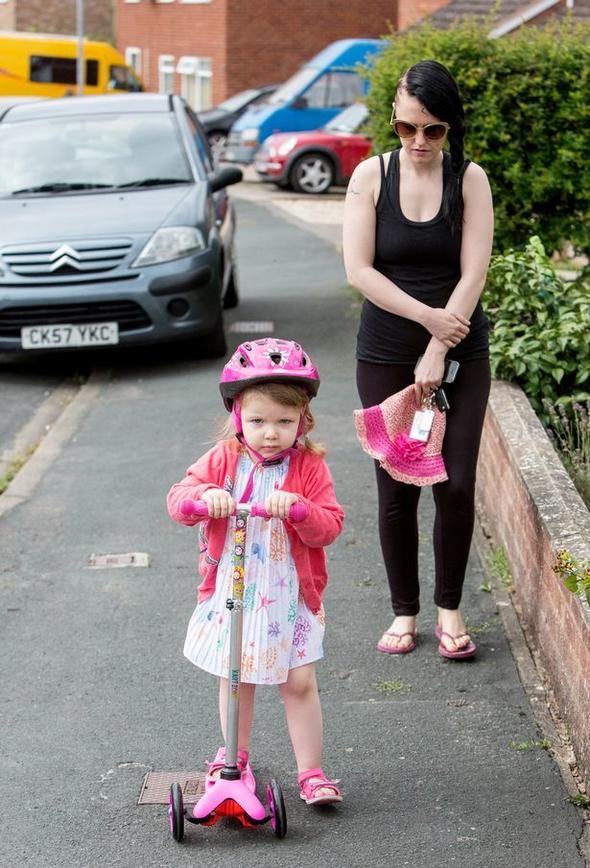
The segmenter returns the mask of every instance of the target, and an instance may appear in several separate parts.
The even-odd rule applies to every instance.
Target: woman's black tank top
[[[391,153],[387,174],[385,174],[383,156],[379,155],[381,170],[381,187],[376,209],[376,231],[374,268],[388,278],[409,295],[432,307],[444,307],[460,278],[461,232],[452,233],[443,216],[442,204],[436,216],[430,220],[419,222],[409,220],[402,213],[399,196],[399,149]],[[376,363],[415,364],[428,345],[431,335],[424,327],[410,320],[384,310],[365,299],[362,308],[360,325],[357,338],[357,359]],[[488,357],[488,323],[479,301],[471,317],[470,332],[464,340],[450,351],[447,357],[464,361]],[[449,154],[443,151],[443,185],[454,183]]]

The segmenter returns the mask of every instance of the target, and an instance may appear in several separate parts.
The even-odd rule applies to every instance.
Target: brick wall
[[[65,34],[76,34],[76,13],[74,0],[67,2],[60,0],[19,0],[16,9],[14,29],[21,31],[30,31]],[[113,8],[111,0],[93,0],[84,4],[85,34],[87,38],[96,40],[112,42],[114,37],[113,16]]]
[[[402,30],[434,12],[444,6],[448,5],[451,0],[397,0],[397,9],[396,30]]]
[[[16,12],[15,5],[16,0],[7,0],[9,1],[0,3],[0,30],[11,30],[15,29]]]
[[[567,547],[578,560],[590,559],[590,514],[575,489],[524,394],[517,387],[504,383],[494,383],[484,430],[478,470],[478,502],[483,523],[496,545],[502,545],[507,553],[516,589],[515,598],[527,639],[537,654],[549,678],[563,718],[570,727],[572,741],[583,779],[590,780],[590,609],[585,601],[571,594],[552,570],[556,550]]]
[[[251,0],[246,4],[241,0],[228,0],[228,87],[238,91],[250,85],[284,81],[306,61],[332,42],[344,38],[378,38],[386,35],[395,24],[397,4],[391,0],[373,0],[369,3],[364,0],[289,0],[285,3],[277,4],[276,0]]]

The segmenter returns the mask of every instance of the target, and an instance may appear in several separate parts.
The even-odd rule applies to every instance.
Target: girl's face
[[[416,130],[414,135],[400,137],[401,146],[403,150],[415,165],[429,164],[438,159],[447,138],[447,134],[436,140],[430,139],[425,136],[422,128],[426,125],[440,123],[441,119],[431,114],[416,97],[409,95],[404,89],[400,89],[396,95],[394,106],[394,117],[415,126]]]
[[[258,392],[253,391],[244,393],[241,400],[241,417],[244,440],[248,446],[266,458],[270,458],[291,447],[295,442],[302,412],[297,408],[285,406]]]

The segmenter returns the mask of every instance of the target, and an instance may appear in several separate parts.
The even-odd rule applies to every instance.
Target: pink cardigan
[[[290,458],[284,489],[297,494],[299,499],[308,506],[309,512],[307,518],[296,524],[285,523],[291,551],[299,579],[301,593],[309,609],[315,613],[320,609],[323,593],[327,583],[326,559],[323,547],[334,541],[341,531],[345,513],[336,500],[331,474],[323,458],[300,448]],[[167,496],[167,506],[170,517],[181,524],[192,526],[201,521],[199,569],[203,579],[199,589],[199,601],[214,593],[217,568],[222,552],[227,530],[228,519],[203,519],[183,516],[180,511],[180,503],[186,499],[198,500],[207,489],[219,487],[231,493],[234,485],[236,466],[242,448],[236,439],[220,441],[187,470],[185,478],[172,486]]]

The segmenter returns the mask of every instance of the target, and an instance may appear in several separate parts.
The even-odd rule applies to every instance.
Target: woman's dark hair
[[[451,166],[455,182],[446,186],[443,198],[443,216],[453,232],[461,230],[463,214],[462,184],[464,161],[463,145],[465,132],[464,109],[456,81],[447,68],[439,62],[432,60],[425,60],[417,63],[408,69],[398,82],[397,91],[403,90],[420,101],[431,114],[450,125],[448,136]]]

